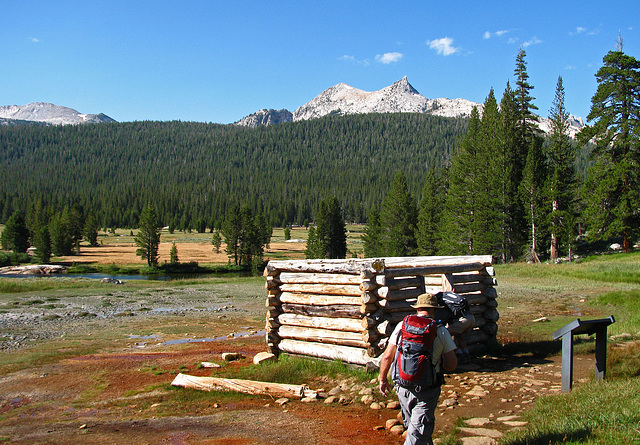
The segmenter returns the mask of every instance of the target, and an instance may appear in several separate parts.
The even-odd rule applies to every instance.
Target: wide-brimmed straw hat
[[[436,295],[429,293],[425,293],[418,296],[416,304],[411,306],[416,309],[427,308],[431,308],[440,309],[444,306],[439,306]]]

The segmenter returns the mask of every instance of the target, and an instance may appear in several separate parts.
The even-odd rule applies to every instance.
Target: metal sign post
[[[583,320],[577,319],[561,328],[552,334],[554,341],[562,337],[562,392],[568,392],[572,389],[573,369],[573,335],[585,334],[589,335],[596,334],[595,369],[595,380],[604,380],[606,371],[606,351],[607,327],[616,321],[612,315],[605,319],[587,320]]]

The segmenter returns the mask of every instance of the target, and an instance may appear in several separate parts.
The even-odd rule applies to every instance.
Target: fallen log
[[[172,382],[172,386],[176,386],[205,391],[220,390],[241,392],[249,394],[271,395],[277,397],[295,397],[300,398],[304,397],[317,398],[317,392],[311,390],[304,385],[294,385],[238,379],[229,379],[221,378],[192,376],[179,373]]]

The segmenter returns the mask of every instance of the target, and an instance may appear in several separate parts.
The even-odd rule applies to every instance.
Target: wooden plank
[[[362,260],[350,259],[346,260],[342,259],[320,259],[316,260],[273,260],[268,263],[265,269],[264,275],[276,275],[282,272],[299,272],[322,273],[337,273],[357,275],[359,276],[363,271],[380,272],[384,266],[384,262],[376,259],[366,259]]]
[[[451,273],[455,273],[468,272],[478,270],[485,266],[483,263],[463,263],[459,264],[451,264],[435,265],[407,268],[388,268],[384,270],[385,277],[389,278],[392,277],[401,277],[417,275],[427,275]]]
[[[279,281],[284,284],[315,284],[322,283],[326,284],[355,285],[359,285],[362,280],[359,276],[348,274],[312,273],[289,272],[282,272],[279,276]]]
[[[470,304],[470,311],[474,316],[483,314],[487,311],[487,307],[484,305],[475,305],[471,306]]]
[[[328,295],[353,296],[362,296],[362,291],[358,285],[343,285],[321,284],[282,284],[279,289],[283,292],[289,292],[315,294]]]
[[[303,327],[298,326],[282,325],[278,330],[278,335],[283,339],[291,339],[311,342],[315,342],[356,347],[367,348],[371,345],[363,340],[363,332],[350,332],[322,329]]]
[[[277,397],[293,397],[300,398],[304,397],[317,398],[317,392],[311,390],[304,385],[295,385],[256,381],[240,379],[227,379],[221,378],[192,376],[179,373],[172,382],[172,386],[178,386],[187,388],[207,391],[218,390],[241,392],[250,394],[271,395]]]
[[[437,256],[415,257],[388,257],[382,258],[386,268],[418,268],[439,265],[459,265],[469,263],[477,263],[482,265],[475,269],[469,269],[472,270],[480,270],[486,266],[490,266],[493,262],[491,255],[471,255],[467,256]]]
[[[485,294],[479,293],[474,293],[470,294],[465,294],[464,296],[467,300],[470,306],[471,305],[480,305],[485,304],[489,300],[488,299]]]
[[[474,292],[480,292],[487,288],[483,283],[475,282],[477,283],[458,284],[454,285],[454,292],[461,294],[464,294]]]
[[[338,318],[353,318],[359,320],[363,318],[360,306],[339,304],[335,305],[317,306],[312,306],[304,304],[288,304],[286,303],[281,305],[282,312],[304,315],[321,317]]]
[[[415,304],[415,301],[411,302],[404,300],[396,300],[392,301],[388,300],[381,300],[378,302],[385,312],[411,311],[415,313],[415,309],[411,307],[411,304]]]
[[[483,317],[489,321],[496,323],[499,319],[499,315],[498,311],[494,308],[490,308],[483,313]]]
[[[473,330],[468,332],[463,335],[468,344],[484,343],[489,339],[489,335],[482,330],[478,329]]]
[[[423,277],[419,276],[414,277],[400,278],[391,278],[386,280],[386,287],[390,290],[395,290],[410,287],[423,287],[425,282]]]
[[[321,328],[331,330],[336,330],[348,332],[355,332],[362,333],[364,330],[362,320],[351,318],[332,318],[312,316],[302,315],[289,313],[285,313],[278,316],[277,321],[282,325],[286,325],[315,328]]]
[[[288,339],[283,339],[278,346],[281,351],[294,354],[298,354],[326,359],[333,360],[340,360],[344,362],[365,366],[368,363],[373,361],[373,358],[368,354],[366,349],[354,347],[335,345],[331,345],[319,343]]]
[[[390,290],[386,287],[378,288],[378,296],[385,300],[392,301],[404,300],[417,298],[420,295],[425,292],[424,287],[416,288],[409,288],[394,290]]]
[[[283,292],[280,296],[281,303],[302,304],[317,306],[336,305],[340,304],[353,305],[360,305],[363,303],[362,296],[355,297],[353,296],[327,295],[310,294],[287,292]]]

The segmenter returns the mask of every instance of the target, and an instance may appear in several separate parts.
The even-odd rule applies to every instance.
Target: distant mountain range
[[[422,95],[410,84],[406,76],[389,86],[377,91],[369,92],[341,83],[327,89],[310,101],[293,111],[286,110],[262,109],[238,121],[234,124],[254,128],[288,122],[319,118],[328,115],[345,115],[375,113],[422,113],[446,117],[468,117],[475,106],[482,111],[482,104],[459,98],[453,99],[443,98],[429,99]],[[0,106],[0,125],[52,125],[117,122],[105,114],[83,114],[73,109],[48,103],[37,102],[22,106],[12,105]],[[571,116],[569,133],[573,138],[584,126],[583,119]],[[540,128],[548,133],[551,128],[549,119],[540,117]]]
[[[105,114],[83,114],[73,109],[48,103],[40,102],[36,102],[21,106],[15,105],[0,106],[0,125],[34,124],[47,125],[81,124],[88,123],[96,123],[117,122]]]
[[[241,119],[234,124],[253,128],[264,125],[271,125],[287,122],[318,118],[328,115],[342,115],[372,113],[396,113],[401,112],[422,113],[446,117],[469,117],[474,106],[482,111],[482,104],[459,98],[453,99],[443,98],[429,99],[422,95],[410,84],[406,76],[389,86],[377,91],[369,92],[355,88],[344,83],[340,83],[327,89],[310,101],[298,108],[294,112],[284,109],[279,110],[267,109],[262,109]],[[573,137],[584,125],[582,119],[571,116],[569,133]],[[549,132],[551,127],[548,118],[540,118],[540,127],[544,132]]]

